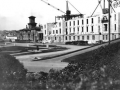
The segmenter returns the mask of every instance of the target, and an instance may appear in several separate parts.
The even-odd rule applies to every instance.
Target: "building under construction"
[[[81,14],[71,14],[71,12],[68,7],[68,3],[71,3],[67,1],[66,2],[66,6],[67,6],[65,15],[58,16],[54,17],[56,18],[55,23],[51,23],[43,25],[43,28],[44,40],[50,40],[54,42],[60,42],[77,41],[81,40],[84,41],[88,41],[88,43],[95,43],[99,41],[107,42],[109,40],[109,36],[108,21],[109,23],[108,14],[108,6],[106,9],[105,4],[105,0],[104,0],[104,4],[102,9],[102,13],[100,14],[94,15],[94,13],[99,5],[100,7],[101,5],[101,0],[99,0],[98,4],[91,16],[89,16],[79,13]],[[114,8],[112,7],[112,3],[110,4],[111,6],[111,22],[110,29],[111,27],[110,36],[110,40],[113,40],[120,37],[120,14],[119,12],[115,12]],[[44,2],[51,6],[53,7],[53,6],[46,2]],[[56,9],[61,11],[61,10],[56,8]]]

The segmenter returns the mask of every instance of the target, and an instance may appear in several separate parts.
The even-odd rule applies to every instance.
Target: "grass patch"
[[[32,41],[30,40],[16,40],[15,43],[30,43]]]
[[[34,47],[28,47],[16,46],[10,46],[8,47],[4,47],[0,48],[1,51],[19,51],[17,50],[25,51],[34,49]]]
[[[25,90],[23,86],[24,85],[25,87],[26,75],[27,71],[28,70],[24,69],[23,63],[22,65],[16,58],[11,56],[12,55],[8,55],[4,53],[2,53],[0,51],[0,90],[10,90],[8,89],[13,90]]]
[[[115,58],[116,56],[120,50],[119,47],[120,49],[120,41],[119,43],[111,44],[110,45],[101,47],[95,50],[91,51],[78,55],[68,58],[67,58],[61,61],[64,62],[75,63],[79,63],[83,65],[89,65],[86,67],[92,67],[96,68],[102,66],[103,64],[106,65],[110,64],[113,65],[113,64],[118,62],[118,59],[117,62]]]
[[[1,47],[0,50],[2,52],[6,52],[4,53],[10,54],[20,52],[27,52],[29,50],[34,50],[36,48],[34,47],[28,47],[16,46],[10,46],[8,47]]]
[[[0,39],[0,46],[1,46],[5,45],[5,41]]]

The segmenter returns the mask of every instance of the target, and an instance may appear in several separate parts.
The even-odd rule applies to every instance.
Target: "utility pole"
[[[105,0],[104,1],[104,10],[105,8]]]
[[[111,17],[110,12],[110,0],[108,0],[108,15],[109,21],[108,19],[109,23],[108,21],[109,29],[109,45],[110,43],[110,33],[111,29],[110,26],[111,22],[110,24],[111,20],[110,22]]]

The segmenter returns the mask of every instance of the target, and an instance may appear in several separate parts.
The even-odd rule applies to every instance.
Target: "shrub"
[[[39,86],[38,84],[34,87],[39,87],[40,89],[47,90],[119,90],[120,88],[120,75],[119,77],[120,71],[119,64],[117,64],[118,62],[118,60],[115,60],[116,55],[119,54],[120,43],[115,43],[117,44],[113,44],[103,47],[102,47],[93,51],[88,52],[81,55],[75,56],[73,58],[68,58],[68,60],[70,59],[72,62],[69,63],[68,66],[63,69],[59,71],[57,71],[53,69],[51,69],[46,78],[45,81],[41,79],[39,79],[41,84]],[[34,82],[38,83],[35,81],[34,81]],[[73,61],[76,60],[75,62]]]
[[[88,41],[68,41],[70,42],[65,42],[65,44],[70,45],[87,45],[88,43]]]
[[[17,43],[30,43],[32,41],[30,40],[20,40],[18,39],[14,41]]]

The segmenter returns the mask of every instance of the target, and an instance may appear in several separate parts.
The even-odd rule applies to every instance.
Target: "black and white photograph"
[[[120,90],[120,0],[0,0],[0,90]]]

